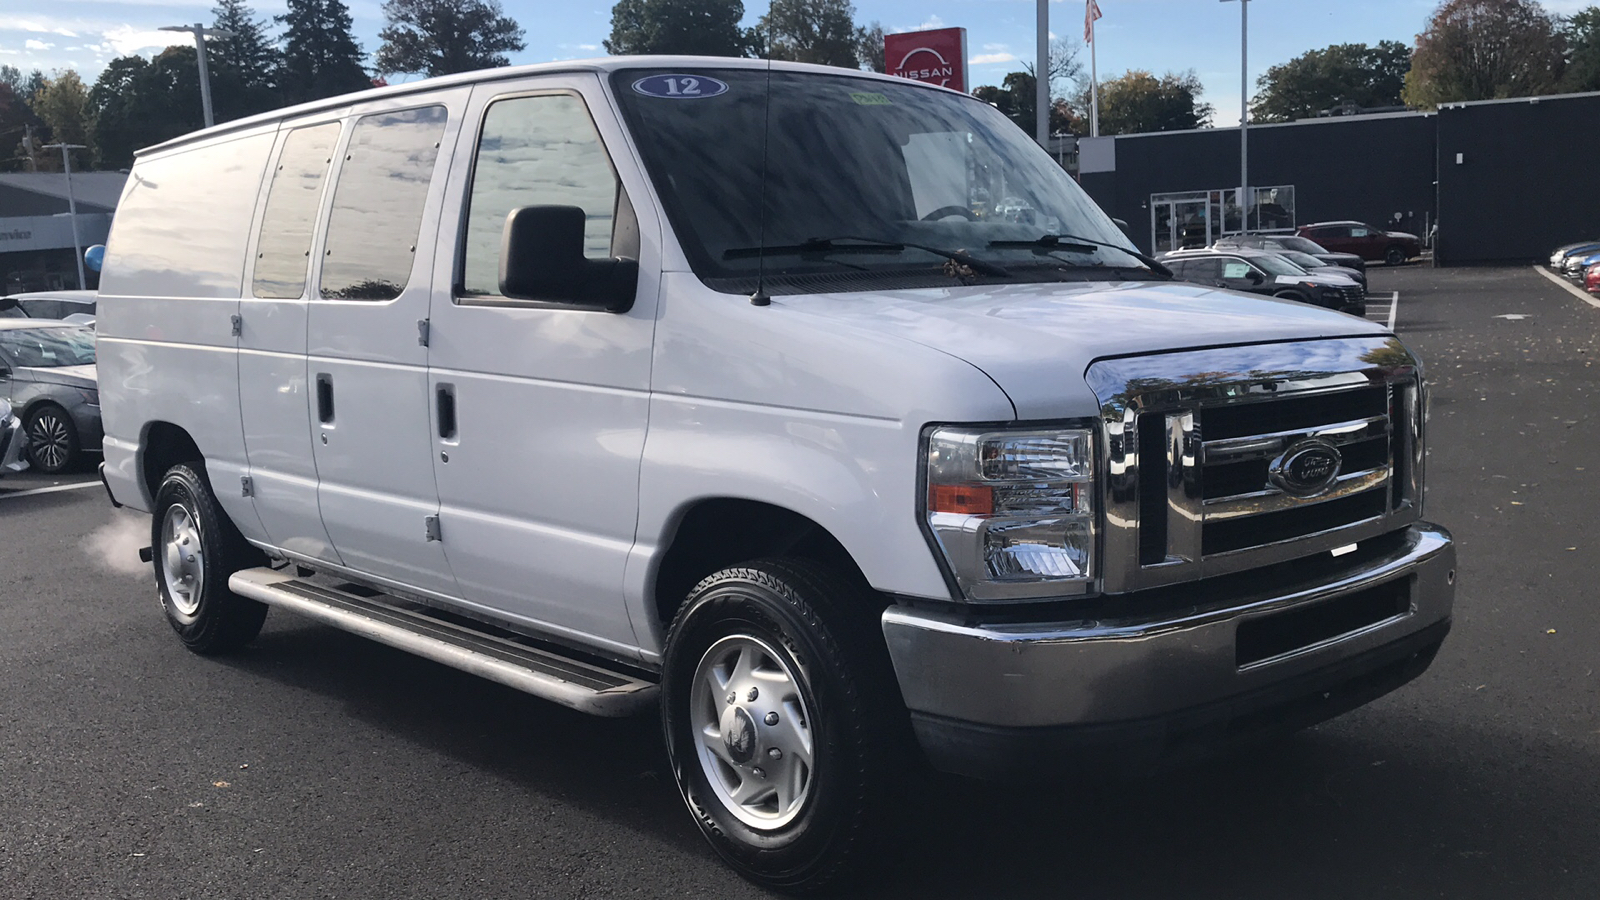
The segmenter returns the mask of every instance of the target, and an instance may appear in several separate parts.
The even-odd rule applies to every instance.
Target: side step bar
[[[359,596],[296,578],[288,572],[261,567],[239,571],[229,578],[229,588],[236,594],[313,619],[592,715],[622,717],[642,710],[657,701],[657,684],[414,612],[386,601],[385,595]]]

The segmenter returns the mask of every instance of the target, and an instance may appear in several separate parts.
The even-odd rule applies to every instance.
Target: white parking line
[[[101,486],[99,481],[87,481],[89,482],[72,483],[12,492],[0,490],[0,499],[23,497],[27,496],[82,489]]]
[[[1393,332],[1397,319],[1397,312],[1399,300],[1399,291],[1394,291],[1392,297],[1386,328],[1390,331]]]
[[[1535,271],[1593,307],[1600,308],[1600,302],[1590,295],[1584,290],[1573,285],[1564,278],[1548,271],[1545,267],[1535,264],[1531,268]]]

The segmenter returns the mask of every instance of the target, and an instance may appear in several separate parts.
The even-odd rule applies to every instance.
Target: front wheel
[[[715,573],[696,587],[673,621],[666,646],[662,696],[665,737],[679,789],[702,832],[720,856],[744,876],[762,885],[791,892],[810,893],[836,886],[858,874],[888,833],[899,805],[899,785],[915,762],[896,683],[875,621],[878,607],[868,589],[817,564],[795,560],[763,560]]]
[[[152,519],[152,558],[161,604],[173,629],[190,650],[205,655],[227,652],[247,644],[259,633],[269,609],[263,604],[231,593],[226,582],[235,571],[265,562],[261,554],[247,543],[217,503],[202,469],[197,465],[176,465],[167,472],[156,493]]]
[[[79,442],[76,428],[69,414],[62,408],[52,405],[44,405],[31,414],[26,427],[29,459],[33,467],[47,474],[57,474],[66,470],[76,462],[79,456]]]
[[[1408,259],[1408,255],[1403,248],[1396,246],[1391,246],[1386,250],[1385,257],[1386,264],[1390,266],[1397,266],[1403,264]]]

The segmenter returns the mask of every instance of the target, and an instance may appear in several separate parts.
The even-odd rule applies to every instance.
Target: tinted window
[[[340,130],[338,122],[293,130],[287,137],[273,175],[258,242],[252,293],[261,298],[300,298],[304,292],[312,236],[322,192]]]
[[[499,295],[498,284],[500,240],[508,212],[527,205],[559,205],[580,207],[587,214],[585,252],[589,258],[610,258],[617,181],[603,146],[582,100],[566,93],[500,100],[488,106],[478,147],[468,211],[461,285],[464,294]]]
[[[330,216],[320,286],[323,298],[357,300],[389,300],[398,296],[409,280],[426,199],[446,120],[446,109],[438,106],[362,117],[357,122],[339,175]]]
[[[1305,274],[1303,270],[1291,263],[1276,256],[1261,256],[1252,258],[1251,262],[1257,267],[1274,276],[1286,275],[1291,276],[1297,276]]]
[[[1191,281],[1210,283],[1217,281],[1220,277],[1220,262],[1217,258],[1192,259],[1188,262],[1185,277]]]

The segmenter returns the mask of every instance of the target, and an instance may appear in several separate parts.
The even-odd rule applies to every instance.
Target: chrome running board
[[[387,595],[361,596],[295,577],[289,570],[256,568],[239,571],[229,578],[229,587],[235,594],[280,608],[592,715],[618,717],[641,711],[655,702],[659,686],[642,679],[413,611]]]

